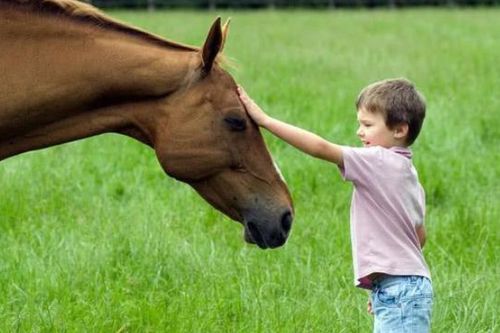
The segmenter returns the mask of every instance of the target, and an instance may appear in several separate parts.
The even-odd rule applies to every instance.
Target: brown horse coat
[[[245,226],[245,239],[263,248],[281,246],[286,240],[292,223],[292,206],[290,196],[286,186],[275,168],[258,129],[247,115],[237,96],[236,83],[215,61],[224,44],[228,26],[222,29],[219,18],[214,22],[203,48],[199,49],[171,42],[116,21],[106,16],[93,7],[73,0],[0,0],[0,160],[25,152],[108,132],[120,133],[134,138],[153,148],[163,169],[171,176],[190,185],[213,206]]]

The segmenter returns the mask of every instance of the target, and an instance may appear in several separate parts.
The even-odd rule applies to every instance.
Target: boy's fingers
[[[240,95],[241,100],[246,104],[250,104],[250,99],[247,95],[241,94],[243,95]]]
[[[240,96],[245,96],[246,94],[246,93],[242,86],[238,85],[237,86],[237,91]]]
[[[238,92],[240,100],[242,101],[244,105],[250,108],[252,108],[255,106],[255,102],[250,98],[246,92],[242,87],[238,85]]]
[[[368,301],[367,302],[367,311],[369,314],[373,314],[372,309],[372,305],[370,300]]]
[[[247,96],[245,92],[241,90],[238,91],[238,92],[240,99],[245,100],[247,99]]]

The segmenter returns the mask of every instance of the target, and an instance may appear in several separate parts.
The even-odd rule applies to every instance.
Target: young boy
[[[405,79],[390,79],[371,84],[362,90],[356,102],[358,127],[357,135],[363,144],[362,148],[347,147],[330,142],[312,133],[275,119],[267,115],[252,101],[240,86],[239,91],[240,97],[249,114],[256,123],[307,154],[337,164],[344,179],[353,183],[354,189],[351,205],[351,235],[355,282],[355,286],[372,290],[368,303],[368,311],[374,315],[374,332],[386,333],[395,332],[429,332],[433,295],[429,271],[421,250],[426,238],[424,223],[425,201],[423,189],[419,182],[417,173],[411,161],[412,154],[408,147],[414,142],[420,131],[425,115],[425,101],[412,83]]]

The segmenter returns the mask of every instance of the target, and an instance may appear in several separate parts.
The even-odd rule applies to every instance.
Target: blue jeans
[[[430,332],[431,314],[432,310],[433,296],[431,281],[427,278],[419,276],[386,276],[378,279],[374,282],[372,292],[372,307],[374,315],[374,333],[425,333]]]

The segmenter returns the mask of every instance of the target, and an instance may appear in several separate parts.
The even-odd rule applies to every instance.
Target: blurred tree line
[[[293,7],[314,8],[336,8],[363,7],[367,8],[382,7],[387,7],[394,8],[412,6],[483,6],[500,5],[500,0],[85,0],[98,7],[107,8],[115,7],[136,8],[148,8],[152,10],[156,8],[173,8],[178,7],[208,9],[223,8],[289,8]]]

